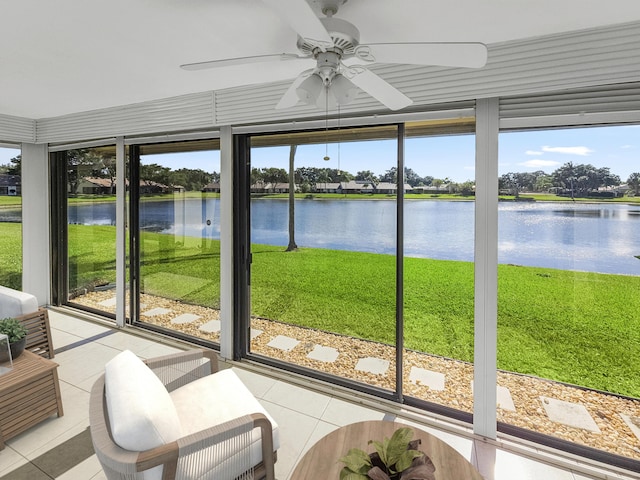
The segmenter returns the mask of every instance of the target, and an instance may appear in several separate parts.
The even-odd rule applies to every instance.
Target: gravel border
[[[630,399],[529,376],[498,371],[498,384],[509,389],[517,411],[498,408],[497,419],[502,422],[634,459],[640,461],[640,441],[620,415],[629,416],[640,430],[640,399]],[[390,390],[395,390],[395,348],[378,343],[253,317],[251,327],[264,332],[251,341],[251,352]],[[473,377],[473,364],[423,353],[406,350],[405,356],[403,393],[407,395],[472,413],[473,409],[472,381]],[[142,321],[218,343],[220,334],[200,331],[200,326],[212,320],[219,320],[219,311],[203,307],[143,294],[140,299],[145,311],[158,307],[170,309],[170,313],[146,317],[142,315]],[[551,421],[545,413],[542,396],[584,405],[602,433],[596,433]],[[408,377],[412,366],[446,374],[445,390],[434,390],[425,385],[411,382]],[[386,374],[378,375],[355,370],[358,359],[372,357],[388,360],[390,366]],[[76,303],[112,313],[116,308],[103,306],[99,303],[114,297],[112,291],[90,293],[74,299]],[[341,352],[336,361],[331,363],[311,359],[306,356],[317,345],[332,347]],[[301,342],[288,352],[267,345],[277,334],[297,339]],[[172,324],[171,319],[182,313],[192,313],[202,317],[192,323]]]

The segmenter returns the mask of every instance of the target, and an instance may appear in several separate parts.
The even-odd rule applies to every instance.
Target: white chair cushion
[[[34,295],[9,288],[8,287],[0,286],[0,318],[13,317],[17,317],[29,313],[36,312],[38,309],[38,301]]]
[[[226,369],[200,379],[181,387],[170,393],[172,399],[180,419],[183,436],[198,432],[202,430],[251,413],[263,413],[272,422],[274,450],[280,447],[278,426],[274,420],[231,369]],[[215,478],[225,467],[225,459],[212,456],[209,465],[201,465],[197,472],[198,476],[208,474],[210,478]],[[250,448],[250,453],[256,464],[262,460],[260,429],[256,428],[252,433],[252,442]],[[228,455],[247,455],[247,451],[236,451],[230,450]],[[230,478],[234,478],[244,472],[225,472],[230,474]]]
[[[146,364],[130,351],[126,350],[119,354],[105,365],[105,394],[112,435],[116,444],[125,449],[135,451],[144,451],[176,440],[181,437],[182,432],[178,415],[168,392],[160,380]]]

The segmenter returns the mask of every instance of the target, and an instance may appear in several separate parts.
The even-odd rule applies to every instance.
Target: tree
[[[272,184],[272,191],[275,191],[276,185],[278,183],[287,183],[289,176],[286,170],[281,168],[271,167],[262,169],[263,182],[264,181]]]
[[[571,195],[572,200],[574,199],[575,185],[576,180],[577,180],[575,168],[573,162],[568,162],[563,165],[552,173],[552,177],[555,184],[569,190]]]
[[[632,189],[635,196],[636,196],[640,195],[640,173],[636,172],[632,173],[631,173],[627,180],[627,185]]]
[[[14,175],[18,176],[21,175],[21,155],[17,155],[17,156],[9,160],[10,163],[5,165],[0,165],[0,173],[10,175]]]
[[[382,175],[380,177],[380,181],[382,182],[393,183],[397,183],[397,167],[393,167],[388,170]]]
[[[97,167],[101,162],[101,158],[93,149],[78,149],[76,150],[68,150],[66,155],[67,175],[69,187],[69,193],[74,194],[78,194],[80,182],[83,178],[96,175]]]
[[[295,242],[295,187],[294,168],[295,154],[297,149],[297,145],[290,145],[289,162],[289,214],[288,218],[289,226],[288,224],[289,240],[286,251],[292,251],[298,248]]]
[[[410,168],[406,167],[404,169],[405,176],[404,180],[405,182],[413,187],[417,186],[419,183],[423,182],[423,179],[415,172]]]

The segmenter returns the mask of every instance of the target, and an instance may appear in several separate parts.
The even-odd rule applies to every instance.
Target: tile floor
[[[359,421],[375,419],[389,419],[412,424],[443,439],[477,467],[486,480],[535,480],[640,479],[640,475],[632,472],[623,472],[604,466],[592,465],[579,459],[566,456],[559,456],[503,438],[492,444],[474,439],[466,428],[393,405],[387,406],[374,400],[347,394],[337,389],[322,389],[319,385],[302,379],[294,382],[280,373],[236,364],[233,368],[279,424],[281,431],[281,445],[276,466],[276,475],[279,480],[286,480],[301,457],[315,442],[339,426]],[[10,479],[19,468],[59,445],[85,432],[88,426],[88,404],[90,388],[108,360],[124,349],[129,349],[144,359],[180,350],[182,346],[174,342],[155,337],[112,330],[108,325],[88,321],[55,311],[50,311],[50,317],[65,414],[60,419],[54,416],[7,442],[7,447],[0,452],[0,477]],[[96,457],[92,455],[71,469],[54,477],[68,480],[105,478]]]

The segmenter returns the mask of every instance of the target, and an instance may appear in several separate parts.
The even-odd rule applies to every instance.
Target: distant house
[[[319,182],[315,184],[315,193],[340,193],[340,183],[335,182]]]
[[[140,188],[140,194],[150,194],[167,193],[171,193],[175,191],[174,187],[171,187],[157,182],[146,180],[141,180],[139,190]]]
[[[289,183],[269,183],[271,184],[267,184],[267,189],[269,193],[288,193],[289,191]],[[297,189],[297,186],[294,186],[294,193]]]
[[[85,177],[80,180],[77,188],[77,192],[83,194],[102,194],[106,195],[110,194],[112,195],[116,193],[115,181],[107,178],[91,177]]]
[[[397,192],[397,187],[395,183],[387,182],[381,182],[377,184],[375,188],[374,193],[383,194],[396,194]]]
[[[202,192],[219,193],[220,193],[220,183],[218,182],[213,182],[208,184],[203,187]]]
[[[348,182],[340,182],[339,189],[340,193],[349,194],[357,194],[362,193],[363,188],[365,185],[352,180]]]
[[[289,193],[289,183],[266,183],[261,181],[254,183],[251,187],[251,193],[255,194],[262,193]],[[296,185],[294,191],[298,191],[299,187]]]
[[[14,175],[0,174],[0,195],[4,195],[15,196],[21,194],[21,177],[18,175]]]

